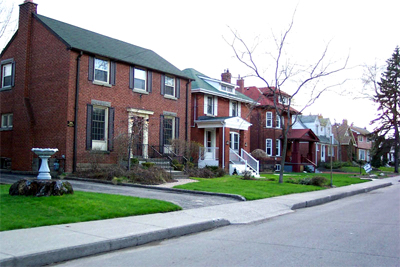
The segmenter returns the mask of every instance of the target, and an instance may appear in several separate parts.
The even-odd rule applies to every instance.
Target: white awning
[[[199,120],[195,120],[196,125],[197,124],[198,128],[221,128],[224,126],[228,128],[240,130],[248,130],[248,129],[252,124],[240,117],[207,117]]]

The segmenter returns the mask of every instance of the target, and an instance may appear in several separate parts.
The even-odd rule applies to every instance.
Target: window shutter
[[[159,138],[160,152],[163,153],[164,141],[164,126],[163,122],[164,118],[164,115],[160,115],[160,129]]]
[[[91,150],[92,148],[92,119],[93,109],[93,105],[88,104],[87,107],[87,117],[86,134],[86,148],[87,150]]]
[[[178,78],[176,78],[176,98],[180,98],[180,79]]]
[[[175,139],[179,139],[179,125],[180,119],[181,118],[177,117],[175,119]]]
[[[107,149],[108,151],[112,151],[113,150],[114,126],[114,122],[115,108],[111,108],[110,106],[108,114],[109,115],[108,122],[108,136]]]
[[[216,95],[214,98],[214,114],[213,115],[217,116],[218,114],[218,98]]]
[[[110,83],[111,85],[115,85],[116,83],[116,63],[115,61],[111,61],[110,64]]]
[[[93,56],[89,56],[88,73],[88,79],[89,81],[93,81],[94,79],[94,58]]]
[[[129,88],[132,89],[134,88],[134,67],[130,66],[129,77]]]
[[[11,82],[11,86],[14,87],[15,85],[15,62],[12,62],[12,73]]]
[[[204,95],[204,114],[206,115],[208,112],[208,96],[206,95]]]
[[[161,90],[160,88],[161,95],[164,95],[165,87],[165,76],[163,73],[161,76],[161,88],[160,86]]]
[[[232,114],[232,110],[233,106],[232,108],[233,104],[232,106],[232,101],[229,101],[229,116],[230,116],[234,115]]]
[[[152,91],[152,72],[148,70],[147,73],[147,90],[150,94]]]
[[[241,102],[237,102],[238,108],[238,117],[241,117]]]

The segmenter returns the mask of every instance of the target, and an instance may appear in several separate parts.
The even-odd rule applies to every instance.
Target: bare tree
[[[0,0],[0,40],[3,40],[4,43],[4,38],[10,33],[14,33],[16,28],[16,25],[12,25],[14,24],[12,19],[13,17],[14,6],[13,5],[9,6],[7,6],[4,0]],[[2,48],[1,46],[4,44],[0,44],[0,48],[1,50]]]
[[[293,98],[306,91],[310,93],[309,99],[299,111],[300,113],[310,106],[326,91],[335,86],[342,85],[345,81],[331,85],[326,86],[320,84],[321,79],[345,69],[348,61],[348,58],[336,68],[334,62],[326,62],[329,43],[326,46],[320,57],[312,64],[307,67],[293,64],[288,60],[284,60],[284,50],[287,38],[293,27],[294,23],[294,13],[292,19],[286,31],[278,39],[273,35],[277,51],[274,53],[266,53],[271,56],[269,71],[273,72],[273,77],[270,81],[262,74],[256,59],[255,51],[258,46],[258,42],[255,46],[251,47],[239,36],[239,34],[231,29],[233,36],[233,41],[229,43],[237,59],[248,68],[251,70],[251,76],[261,79],[273,96],[274,102],[274,107],[277,115],[283,121],[283,115],[287,114],[288,120],[282,125],[283,147],[283,151],[281,159],[281,167],[279,179],[279,183],[283,183],[283,174],[288,143],[287,139],[289,131],[296,121],[297,115],[294,120],[291,117],[291,107]],[[296,81],[295,90],[288,99],[284,99],[281,90],[287,83]]]

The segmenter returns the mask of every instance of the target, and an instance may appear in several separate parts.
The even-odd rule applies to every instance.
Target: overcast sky
[[[167,1],[73,0],[62,1],[48,0],[34,0],[38,5],[38,13],[71,24],[108,36],[128,42],[154,51],[180,69],[194,68],[208,76],[219,79],[222,72],[227,68],[232,74],[234,84],[237,76],[246,77],[253,73],[236,59],[230,45],[233,39],[232,30],[236,32],[251,46],[256,44],[256,62],[269,82],[272,78],[269,70],[274,63],[269,54],[276,55],[273,36],[279,38],[282,33],[287,30],[294,14],[294,24],[285,44],[285,54],[292,64],[307,66],[314,64],[319,58],[329,43],[329,47],[325,64],[331,63],[335,67],[339,67],[349,57],[346,70],[325,80],[319,84],[320,88],[346,81],[343,85],[335,87],[321,96],[315,104],[305,110],[303,114],[321,114],[333,123],[348,119],[349,123],[372,130],[369,122],[375,117],[376,109],[370,100],[354,100],[352,96],[361,90],[363,86],[361,79],[363,71],[361,65],[386,65],[385,61],[390,58],[396,46],[400,44],[400,10],[400,1],[396,0],[346,0],[326,1],[322,0],[246,1],[227,1],[211,0],[195,1],[185,0],[181,1],[171,0]],[[16,26],[19,6],[24,0],[2,0],[4,8],[14,7],[14,24]],[[308,97],[309,88],[305,88],[295,98],[296,108],[301,109]],[[245,86],[266,86],[262,81],[254,78],[245,78]],[[292,83],[288,83],[280,89],[292,94],[295,87]],[[0,49],[4,47],[11,35],[9,30],[0,42]],[[17,29],[11,24],[8,30]]]

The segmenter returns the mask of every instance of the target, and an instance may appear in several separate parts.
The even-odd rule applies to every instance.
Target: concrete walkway
[[[129,247],[141,245],[151,242],[194,233],[231,224],[246,224],[260,221],[293,212],[298,209],[322,204],[339,199],[393,185],[399,185],[400,176],[396,177],[343,187],[312,192],[282,196],[254,201],[248,201],[191,209],[168,213],[129,217],[106,220],[24,229],[0,232],[0,266],[36,266],[74,259],[82,257]]]

